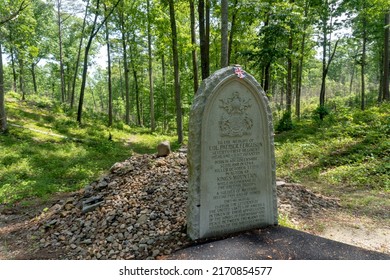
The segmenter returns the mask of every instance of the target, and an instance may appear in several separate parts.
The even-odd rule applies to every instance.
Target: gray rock
[[[97,188],[99,190],[100,190],[104,189],[108,187],[108,182],[106,180],[102,180],[98,183]]]
[[[94,210],[102,204],[103,204],[103,198],[100,196],[93,196],[95,197],[91,197],[83,201],[82,213],[84,213],[84,214]]]
[[[157,250],[153,250],[152,255],[154,257],[158,256],[160,254],[160,250],[156,249]]]
[[[169,155],[171,151],[170,144],[170,142],[168,141],[162,141],[164,142],[160,142],[157,147],[157,156],[160,157],[164,157]]]
[[[143,214],[138,218],[137,223],[137,224],[141,225],[146,223],[148,219],[148,215],[144,214]]]

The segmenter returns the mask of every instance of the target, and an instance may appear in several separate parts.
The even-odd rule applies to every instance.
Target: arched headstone
[[[237,66],[224,68],[218,71],[202,82],[191,108],[189,127],[188,159],[189,169],[189,192],[187,218],[187,227],[189,236],[193,239],[218,236],[225,234],[271,225],[277,224],[277,205],[274,148],[272,117],[267,98],[257,81],[250,75]]]

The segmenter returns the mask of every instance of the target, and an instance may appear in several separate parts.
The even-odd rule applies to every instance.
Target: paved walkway
[[[207,242],[178,251],[168,257],[170,259],[207,260],[217,259],[218,260],[256,260],[263,259],[286,260],[292,259],[297,260],[390,260],[390,255],[364,249],[320,237],[292,229],[280,226],[264,228],[263,229],[250,231],[228,238],[222,240]]]

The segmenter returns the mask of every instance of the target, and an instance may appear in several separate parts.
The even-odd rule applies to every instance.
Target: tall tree
[[[180,69],[179,68],[179,62],[177,36],[175,12],[174,4],[173,0],[169,0],[169,10],[171,27],[172,53],[173,57],[174,73],[174,84],[175,92],[176,114],[176,123],[177,129],[178,143],[183,143],[183,135],[181,101],[180,78],[179,73]]]
[[[200,49],[201,55],[201,67],[202,79],[206,79],[210,75],[210,71],[209,66],[210,65],[209,58],[209,21],[210,15],[209,13],[210,9],[210,5],[209,0],[199,0],[198,4],[199,24]]]
[[[390,69],[390,46],[389,48],[390,42],[390,10],[389,12],[385,14],[385,21],[384,42],[384,49],[383,70],[383,83],[382,81],[383,89],[383,100],[385,100],[389,101],[390,99],[389,85],[390,73],[389,75]]]
[[[221,68],[227,67],[229,59],[228,58],[228,22],[228,0],[221,0]]]
[[[196,41],[195,21],[195,8],[194,1],[190,0],[190,14],[191,30],[191,34],[192,54],[193,76],[194,88],[194,92],[196,93],[198,89],[199,84],[198,71],[198,62],[197,58]]]
[[[91,25],[91,30],[87,44],[85,48],[84,57],[83,71],[82,76],[82,82],[80,90],[79,103],[77,117],[77,121],[81,124],[84,98],[86,83],[88,68],[88,57],[90,49],[92,45],[92,42],[95,37],[98,33],[101,28],[105,23],[108,18],[112,13],[115,9],[121,0],[118,0],[104,18],[102,22],[99,24],[97,24],[97,20],[99,16],[100,4],[100,0],[97,0],[96,2],[94,14],[95,12],[95,14],[92,26]]]
[[[363,12],[362,21],[362,29],[363,27],[362,34],[362,47],[361,68],[361,110],[365,110],[365,76],[366,60],[367,52],[366,54],[367,36],[367,21],[365,13],[365,1],[363,1],[362,14]]]
[[[155,123],[154,102],[154,83],[153,79],[152,50],[151,28],[151,15],[150,4],[150,0],[147,0],[147,23],[148,45],[148,63],[149,81],[150,93],[149,97],[150,103],[150,117],[151,131],[153,132],[155,129]]]
[[[80,39],[78,48],[77,57],[75,65],[74,73],[72,81],[71,97],[70,108],[73,109],[75,96],[76,81],[77,81],[78,72],[80,61],[81,53],[83,44],[85,27],[86,27],[87,14],[88,14],[90,0],[87,0],[86,7],[85,5],[85,10],[82,27],[80,34]]]
[[[232,48],[233,44],[233,40],[236,27],[236,22],[238,11],[238,0],[234,0],[234,2],[232,10],[232,18],[231,25],[228,42],[228,65],[230,64],[231,60]]]
[[[62,2],[61,0],[57,0],[56,4],[57,6],[57,18],[58,38],[59,54],[60,72],[61,92],[61,100],[64,104],[65,100],[65,84],[64,63],[63,52],[62,31],[62,24],[63,22],[61,9],[62,7]]]
[[[121,38],[122,45],[123,61],[124,74],[125,82],[125,122],[126,124],[130,124],[130,93],[129,72],[129,67],[127,49],[128,48],[127,43],[127,32],[125,24],[125,8],[124,3],[126,2],[123,2],[120,8],[119,15],[120,26]]]
[[[2,50],[1,42],[0,40],[0,133],[6,133],[8,129],[7,119],[6,115],[5,104],[4,82],[3,71]]]
[[[290,18],[289,21],[290,30],[289,31],[288,43],[287,62],[287,81],[286,102],[286,107],[287,115],[286,115],[289,119],[290,124],[291,122],[291,118],[292,96],[292,89],[293,81],[292,77],[293,55],[293,34],[294,30],[293,29],[294,24],[292,18]],[[289,0],[291,14],[294,14],[294,0]]]
[[[132,41],[130,45],[130,60],[132,68],[134,82],[135,96],[136,100],[135,101],[136,105],[137,123],[138,126],[143,126],[142,109],[142,99],[140,96],[140,85],[138,73],[137,68],[137,66],[135,62],[135,57],[137,53],[138,55],[138,46],[136,38],[136,33],[137,32],[133,31]]]
[[[8,126],[5,105],[5,101],[4,78],[3,66],[2,53],[2,35],[0,32],[0,133],[6,133],[8,130]],[[3,14],[3,11],[0,11],[0,27],[18,16],[23,10],[27,8],[28,4],[26,1],[21,1],[15,10],[10,10],[8,14]],[[5,3],[0,2],[2,7],[6,7]]]
[[[295,92],[296,96],[295,101],[295,114],[298,119],[300,119],[301,109],[301,101],[302,83],[303,63],[305,55],[305,51],[307,32],[307,28],[309,24],[308,14],[309,10],[309,0],[305,0],[303,6],[304,4],[304,9],[303,22],[301,40],[298,57],[297,69],[296,70]]]
[[[325,105],[326,83],[326,79],[328,74],[329,68],[336,52],[339,41],[339,38],[334,44],[332,48],[332,43],[331,36],[334,30],[335,26],[334,18],[336,15],[338,4],[337,0],[325,0],[319,5],[318,9],[320,18],[319,23],[322,34],[321,33],[322,39],[321,43],[322,49],[322,73],[320,95],[320,101],[319,108],[320,106],[319,116],[321,120],[325,117],[325,113],[324,109]]]
[[[37,64],[44,59],[48,58],[51,53],[52,40],[54,37],[54,24],[54,11],[52,5],[41,0],[35,0],[32,5],[34,17],[36,21],[35,32],[32,38],[32,46],[31,44],[27,60],[30,67],[29,69],[31,73],[33,88],[35,94],[40,94],[41,92],[39,89],[40,83],[38,83],[38,78],[37,69],[41,69]]]
[[[205,0],[205,25],[205,54],[207,58],[207,66],[205,70],[205,74],[207,75],[207,78],[210,74],[210,38],[211,28],[210,24],[211,20],[211,0]]]
[[[107,52],[107,61],[108,81],[108,126],[111,127],[113,123],[113,105],[112,98],[113,100],[112,87],[112,81],[111,60],[111,52],[110,43],[109,32],[108,21],[106,21],[105,26],[105,32]],[[107,13],[107,7],[105,3],[104,6],[105,13]]]

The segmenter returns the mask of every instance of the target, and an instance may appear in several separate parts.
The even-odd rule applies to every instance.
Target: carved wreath
[[[219,123],[220,132],[221,136],[237,136],[250,135],[253,124],[253,119],[246,113],[247,109],[251,107],[250,99],[241,97],[238,92],[234,92],[230,98],[220,99],[221,104],[220,106],[225,112],[221,116]]]

